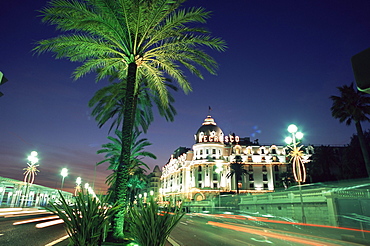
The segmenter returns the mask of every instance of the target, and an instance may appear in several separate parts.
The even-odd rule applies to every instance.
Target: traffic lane
[[[185,216],[175,228],[171,234],[171,238],[172,238],[181,245],[185,246],[188,245],[257,245],[265,244],[286,245],[358,245],[343,241],[336,240],[294,232],[290,232],[268,228],[248,225],[237,220],[240,223],[231,223],[212,216],[200,216],[202,217],[196,216]]]
[[[0,237],[0,245],[5,246],[35,246],[46,245],[51,242],[66,235],[64,224],[60,224],[48,227],[42,228],[36,228],[36,224],[43,222],[35,222],[24,224],[17,225],[13,225],[13,223],[27,219],[41,218],[46,216],[50,216],[50,214],[45,214],[45,216],[27,216],[8,218],[0,218],[0,234],[2,234]]]
[[[209,224],[209,218],[194,216],[185,216],[171,233],[171,238],[175,240],[179,244],[183,246],[212,246],[216,245],[221,246],[240,246],[263,245],[270,244],[292,246],[307,245],[294,242],[277,239],[270,239],[265,236],[252,233],[247,233],[215,226]]]

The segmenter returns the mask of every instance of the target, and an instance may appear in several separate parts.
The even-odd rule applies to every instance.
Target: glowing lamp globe
[[[286,137],[285,140],[285,141],[287,144],[291,144],[293,141],[294,140],[290,137]]]
[[[302,132],[297,132],[295,135],[297,139],[302,139],[304,135]]]
[[[288,126],[288,132],[293,133],[297,132],[298,129],[296,125],[292,124]]]

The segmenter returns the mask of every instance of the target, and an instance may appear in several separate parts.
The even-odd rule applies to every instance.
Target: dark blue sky
[[[176,148],[180,146],[192,147],[194,135],[208,113],[208,106],[212,107],[211,115],[226,134],[233,132],[242,137],[258,138],[261,144],[282,144],[287,133],[286,128],[290,123],[296,123],[305,135],[303,144],[348,144],[356,128],[341,123],[331,117],[329,96],[338,94],[336,87],[351,83],[354,79],[350,62],[350,57],[370,46],[370,2],[358,0],[352,1],[259,1],[235,0],[226,1],[216,0],[210,1],[188,0],[186,6],[202,6],[214,13],[207,26],[215,36],[223,37],[228,44],[228,50],[222,53],[210,52],[220,64],[217,76],[206,74],[203,81],[189,74],[189,80],[193,86],[193,92],[186,96],[180,92],[175,94],[177,114],[175,122],[169,123],[157,116],[146,136],[154,145],[147,149],[157,155],[157,161],[148,160],[149,167],[163,166]],[[81,176],[84,182],[94,183],[94,164],[104,158],[95,153],[107,140],[108,126],[100,130],[91,116],[87,103],[96,90],[107,84],[104,80],[96,85],[93,74],[75,82],[71,78],[72,71],[79,65],[65,60],[55,60],[50,53],[35,57],[31,51],[35,41],[58,35],[53,27],[42,24],[37,12],[45,5],[46,1],[39,0],[27,1],[1,1],[0,26],[0,69],[10,81],[0,87],[5,95],[0,98],[0,152],[1,176],[22,180],[27,155],[33,150],[38,150],[40,157],[40,171],[34,183],[58,188],[61,181],[60,170],[64,167],[70,168],[70,176],[65,179],[65,186],[72,189],[76,176]],[[97,168],[96,184],[103,190],[105,177],[109,174],[105,165]],[[370,124],[364,124],[365,131],[369,128]]]

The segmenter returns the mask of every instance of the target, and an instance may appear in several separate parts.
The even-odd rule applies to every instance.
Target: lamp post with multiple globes
[[[292,168],[295,181],[298,182],[299,191],[300,195],[300,200],[302,212],[302,223],[306,223],[306,216],[305,216],[303,200],[301,185],[306,179],[306,172],[304,163],[302,158],[303,154],[303,152],[301,149],[302,145],[298,146],[299,142],[296,141],[299,140],[303,138],[303,133],[299,132],[297,132],[298,130],[297,126],[293,124],[292,124],[288,126],[288,132],[292,134],[292,137],[289,137],[285,138],[285,141],[288,145],[291,150],[289,154],[291,157],[291,161],[293,166]]]
[[[29,194],[30,185],[32,185],[34,181],[35,177],[39,171],[37,168],[39,165],[37,164],[39,160],[37,156],[38,156],[38,153],[36,151],[32,151],[30,155],[28,157],[28,161],[27,163],[28,167],[24,168],[24,183],[26,184],[26,188],[25,193],[23,197],[22,205],[21,206],[27,202]]]

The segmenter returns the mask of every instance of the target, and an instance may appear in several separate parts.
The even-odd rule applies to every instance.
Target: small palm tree
[[[357,133],[361,148],[367,171],[369,178],[370,176],[370,159],[363,132],[361,122],[366,121],[370,121],[369,114],[370,116],[370,99],[369,95],[360,91],[354,89],[353,83],[349,86],[345,85],[340,87],[337,87],[340,92],[340,96],[331,96],[330,99],[334,102],[331,108],[332,116],[340,121],[341,123],[344,122],[349,126],[353,121],[356,127]]]
[[[115,132],[118,138],[115,138],[109,135],[108,138],[112,142],[102,145],[103,149],[98,150],[97,154],[105,153],[105,159],[96,164],[99,165],[107,162],[110,164],[108,168],[114,172],[108,176],[106,182],[110,187],[109,192],[110,196],[114,197],[115,193],[114,193],[116,185],[117,175],[117,171],[119,164],[119,158],[121,151],[122,145],[120,140],[122,134],[118,129]],[[152,144],[145,138],[137,140],[142,132],[135,132],[131,149],[131,160],[130,165],[128,168],[129,174],[128,187],[132,186],[133,181],[129,181],[136,176],[142,178],[142,174],[141,176],[140,173],[144,174],[144,169],[140,168],[143,166],[148,169],[150,168],[144,163],[143,158],[146,157],[156,159],[156,156],[150,152],[143,150]],[[128,189],[126,194],[130,194],[132,190]]]
[[[89,102],[89,107],[93,107],[92,114],[97,122],[99,127],[101,127],[106,124],[108,120],[113,119],[110,127],[109,132],[115,127],[120,126],[123,121],[123,113],[124,109],[123,100],[126,92],[125,83],[113,83],[97,91]],[[142,82],[141,90],[138,97],[137,109],[135,119],[135,128],[137,132],[141,128],[145,133],[149,126],[154,119],[152,109],[154,103],[157,107],[159,114],[168,121],[173,121],[176,114],[176,110],[172,104],[175,100],[169,92],[168,95],[168,105],[164,106],[161,102],[159,97],[154,90],[152,93],[146,85],[147,83],[144,79]],[[179,89],[167,80],[166,82],[166,86],[173,91],[177,91]]]
[[[234,162],[230,163],[230,172],[225,176],[228,178],[233,178],[231,177],[235,176],[235,185],[237,190],[237,194],[239,194],[239,187],[238,183],[242,180],[242,177],[248,175],[249,173],[245,168],[245,166],[243,162],[242,164],[241,156],[236,156]]]

